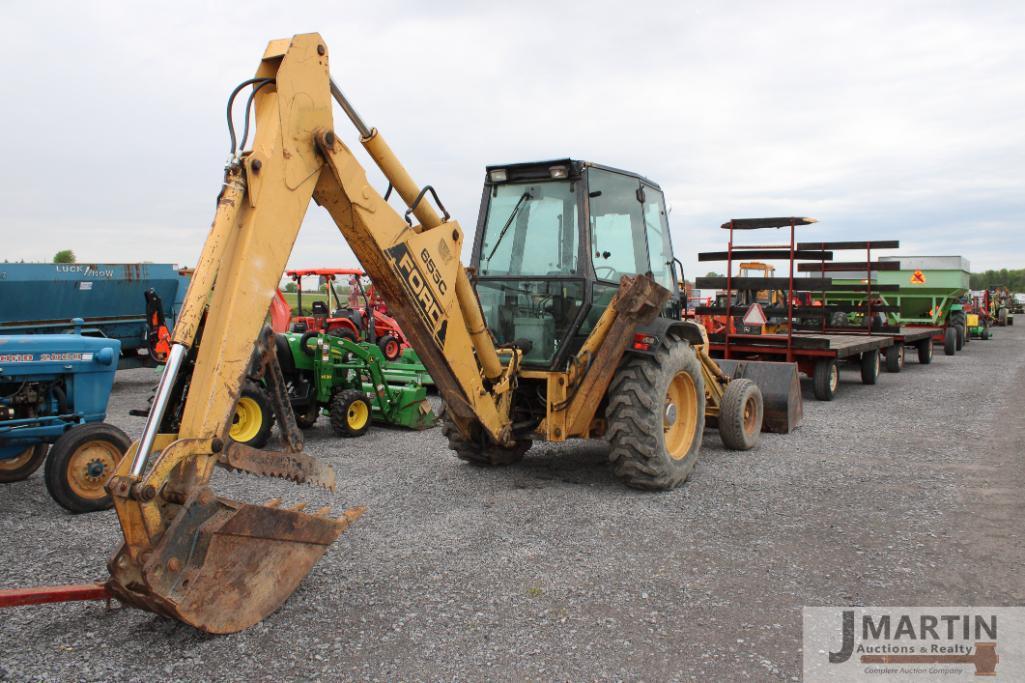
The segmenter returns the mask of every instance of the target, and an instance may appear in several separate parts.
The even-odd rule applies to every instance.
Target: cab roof
[[[493,165],[486,166],[486,179],[486,185],[502,184],[490,181],[490,172],[494,170],[505,170],[507,174],[507,183],[534,181],[550,178],[550,168],[554,166],[566,166],[568,170],[568,177],[572,179],[579,178],[588,167],[617,173],[636,178],[656,189],[661,190],[659,185],[641,174],[598,163],[568,158]]]

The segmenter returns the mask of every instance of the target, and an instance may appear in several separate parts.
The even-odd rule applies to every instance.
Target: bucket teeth
[[[273,498],[265,503],[263,507],[272,508],[277,508],[281,504],[282,500],[281,498]]]
[[[340,522],[344,523],[346,528],[362,516],[366,510],[366,506],[356,506],[346,510],[336,519]]]
[[[281,478],[295,483],[319,486],[333,491],[335,486],[335,474],[331,467],[304,453],[289,453],[257,450],[239,443],[232,443],[218,459],[219,464],[229,470],[244,472],[256,475]]]
[[[289,509],[292,511],[298,512],[302,511],[306,508],[307,504],[307,503],[303,502],[296,505]]]
[[[326,505],[317,510],[314,514],[314,516],[319,517],[325,517],[330,512],[332,505]]]

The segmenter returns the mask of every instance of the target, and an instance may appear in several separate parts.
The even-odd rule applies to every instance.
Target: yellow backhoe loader
[[[366,125],[330,77],[327,46],[318,34],[270,42],[254,78],[242,83],[229,98],[230,155],[213,222],[175,327],[171,347],[141,438],[134,443],[109,483],[125,542],[109,562],[108,591],[123,601],[217,634],[241,630],[263,619],[288,597],[326,549],[363,510],[355,507],[337,518],[269,505],[252,505],[218,498],[208,484],[214,466],[332,487],[335,473],[306,454],[287,403],[272,334],[260,329],[311,199],[328,211],[428,369],[445,403],[445,433],[458,457],[480,464],[507,464],[520,458],[534,439],[606,438],[614,473],[631,487],[666,490],[682,483],[692,471],[700,450],[708,400],[722,431],[754,439],[761,427],[761,398],[749,380],[730,381],[703,353],[703,327],[678,318],[681,305],[663,196],[657,185],[638,175],[574,160],[488,167],[470,272],[460,262],[465,231],[445,210],[433,187],[416,185],[377,130]],[[266,384],[285,434],[283,452],[253,450],[228,438],[236,405],[245,382],[256,373]],[[361,143],[390,183],[384,197],[369,183],[364,169],[334,132],[332,101],[337,102],[358,131]],[[231,122],[232,100],[249,86],[245,128],[238,142]],[[256,104],[253,148],[246,149],[250,106]],[[386,200],[393,191],[408,208],[400,214]]]

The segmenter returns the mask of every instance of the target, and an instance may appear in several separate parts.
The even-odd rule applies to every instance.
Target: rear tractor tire
[[[337,435],[345,437],[358,437],[366,433],[370,426],[372,415],[372,410],[368,398],[362,391],[354,389],[347,389],[337,393],[332,397],[329,407],[330,422],[333,430]]]
[[[861,373],[862,383],[866,385],[876,385],[879,374],[881,365],[880,356],[880,350],[875,350],[862,353],[861,358]]]
[[[93,423],[74,427],[60,436],[54,444],[47,459],[44,474],[45,484],[52,498],[60,505],[72,513],[85,513],[109,509],[114,504],[105,487],[131,443],[131,439],[120,429],[105,423]]]
[[[813,380],[813,393],[816,399],[820,401],[832,401],[839,387],[839,370],[835,360],[826,358],[817,361],[814,367]]]
[[[705,420],[705,396],[700,364],[695,354],[686,341],[671,336],[651,355],[630,355],[622,362],[610,384],[606,411],[607,437],[611,447],[609,456],[615,475],[630,487],[650,490],[669,490],[682,484],[692,472],[699,456]]]
[[[234,441],[256,449],[263,448],[268,442],[270,438],[275,419],[271,402],[265,391],[258,385],[248,382],[244,386],[236,406],[232,424],[229,431],[229,437]]]
[[[944,353],[948,356],[953,356],[959,348],[957,341],[957,330],[952,326],[947,326],[944,337]]]
[[[354,343],[358,341],[358,338],[356,332],[347,326],[338,326],[327,331],[328,335],[348,340]]]
[[[447,438],[449,447],[457,458],[476,465],[494,467],[511,465],[520,461],[531,446],[531,440],[518,441],[514,447],[502,447],[485,443],[483,439],[471,441],[466,440],[454,424],[445,418],[442,424],[442,434]]]
[[[956,351],[961,351],[964,346],[966,338],[965,327],[959,323],[954,326],[955,330],[955,337]]]
[[[753,381],[741,378],[732,380],[728,383],[722,399],[718,421],[718,428],[722,442],[729,450],[750,450],[759,443],[762,426],[764,409],[761,391]]]
[[[0,483],[11,483],[21,481],[32,475],[43,463],[47,455],[48,445],[44,443],[33,446],[27,446],[13,457],[0,460]],[[10,448],[15,451],[15,446]]]

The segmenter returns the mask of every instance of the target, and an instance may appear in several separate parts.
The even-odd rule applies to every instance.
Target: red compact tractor
[[[291,270],[285,272],[297,286],[296,311],[294,315],[281,292],[277,293],[271,314],[272,326],[275,332],[322,332],[354,341],[365,341],[377,344],[388,360],[395,360],[409,344],[395,320],[386,314],[386,308],[374,292],[372,285],[364,286],[365,273],[360,269],[324,268]],[[317,299],[310,304],[309,314],[303,309],[303,278],[316,275],[326,288],[326,301]],[[344,303],[336,288],[336,280],[340,277],[349,277],[350,293]]]

